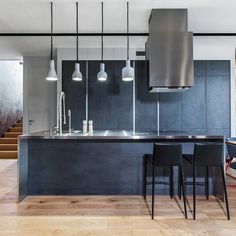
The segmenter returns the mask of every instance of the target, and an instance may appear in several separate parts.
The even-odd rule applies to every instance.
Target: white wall
[[[23,131],[25,134],[35,132],[46,130],[54,127],[56,118],[56,82],[50,82],[45,79],[48,72],[49,66],[49,57],[24,57],[23,76]],[[32,125],[29,126],[29,120],[33,120]]]

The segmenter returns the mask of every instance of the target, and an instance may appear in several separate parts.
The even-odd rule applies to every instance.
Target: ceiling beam
[[[7,37],[35,37],[33,36],[42,37],[48,37],[52,35],[49,33],[0,33],[0,37]],[[236,33],[193,33],[193,36],[236,36]],[[58,37],[72,37],[78,35],[75,33],[53,33],[53,36]],[[109,36],[114,37],[127,36],[127,33],[118,33],[115,32],[111,33],[104,33],[103,36]],[[79,33],[78,36],[96,37],[101,36],[102,36],[102,33]],[[132,37],[132,36],[136,37],[147,36],[150,34],[148,33],[142,32],[140,33],[129,33],[128,35]]]

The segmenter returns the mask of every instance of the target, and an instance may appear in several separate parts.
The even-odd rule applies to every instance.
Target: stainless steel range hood
[[[146,57],[148,68],[148,84],[150,92],[180,92],[185,90],[194,85],[193,64],[193,33],[187,31],[187,9],[153,9],[150,16],[149,23],[149,36],[146,43]]]

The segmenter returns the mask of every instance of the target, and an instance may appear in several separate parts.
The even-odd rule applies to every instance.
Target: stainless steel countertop
[[[70,134],[64,132],[62,136],[56,133],[51,133],[47,131],[34,133],[30,134],[24,135],[19,136],[20,139],[57,139],[74,140],[72,139],[79,140],[143,140],[164,139],[174,139],[178,140],[181,139],[192,140],[190,139],[197,140],[202,140],[206,139],[211,140],[220,140],[224,139],[224,136],[216,135],[201,135],[195,134],[191,135],[184,133],[160,133],[160,134],[153,132],[149,133],[128,131],[124,130],[120,131],[105,130],[103,131],[94,131],[93,134],[84,134],[80,131],[74,131]]]

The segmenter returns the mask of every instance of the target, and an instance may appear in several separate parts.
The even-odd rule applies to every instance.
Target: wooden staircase
[[[22,121],[21,120],[16,123],[6,132],[5,132],[3,137],[1,138],[0,139],[0,159],[17,159],[18,155],[18,136],[22,134],[22,129],[23,129],[22,125]]]

